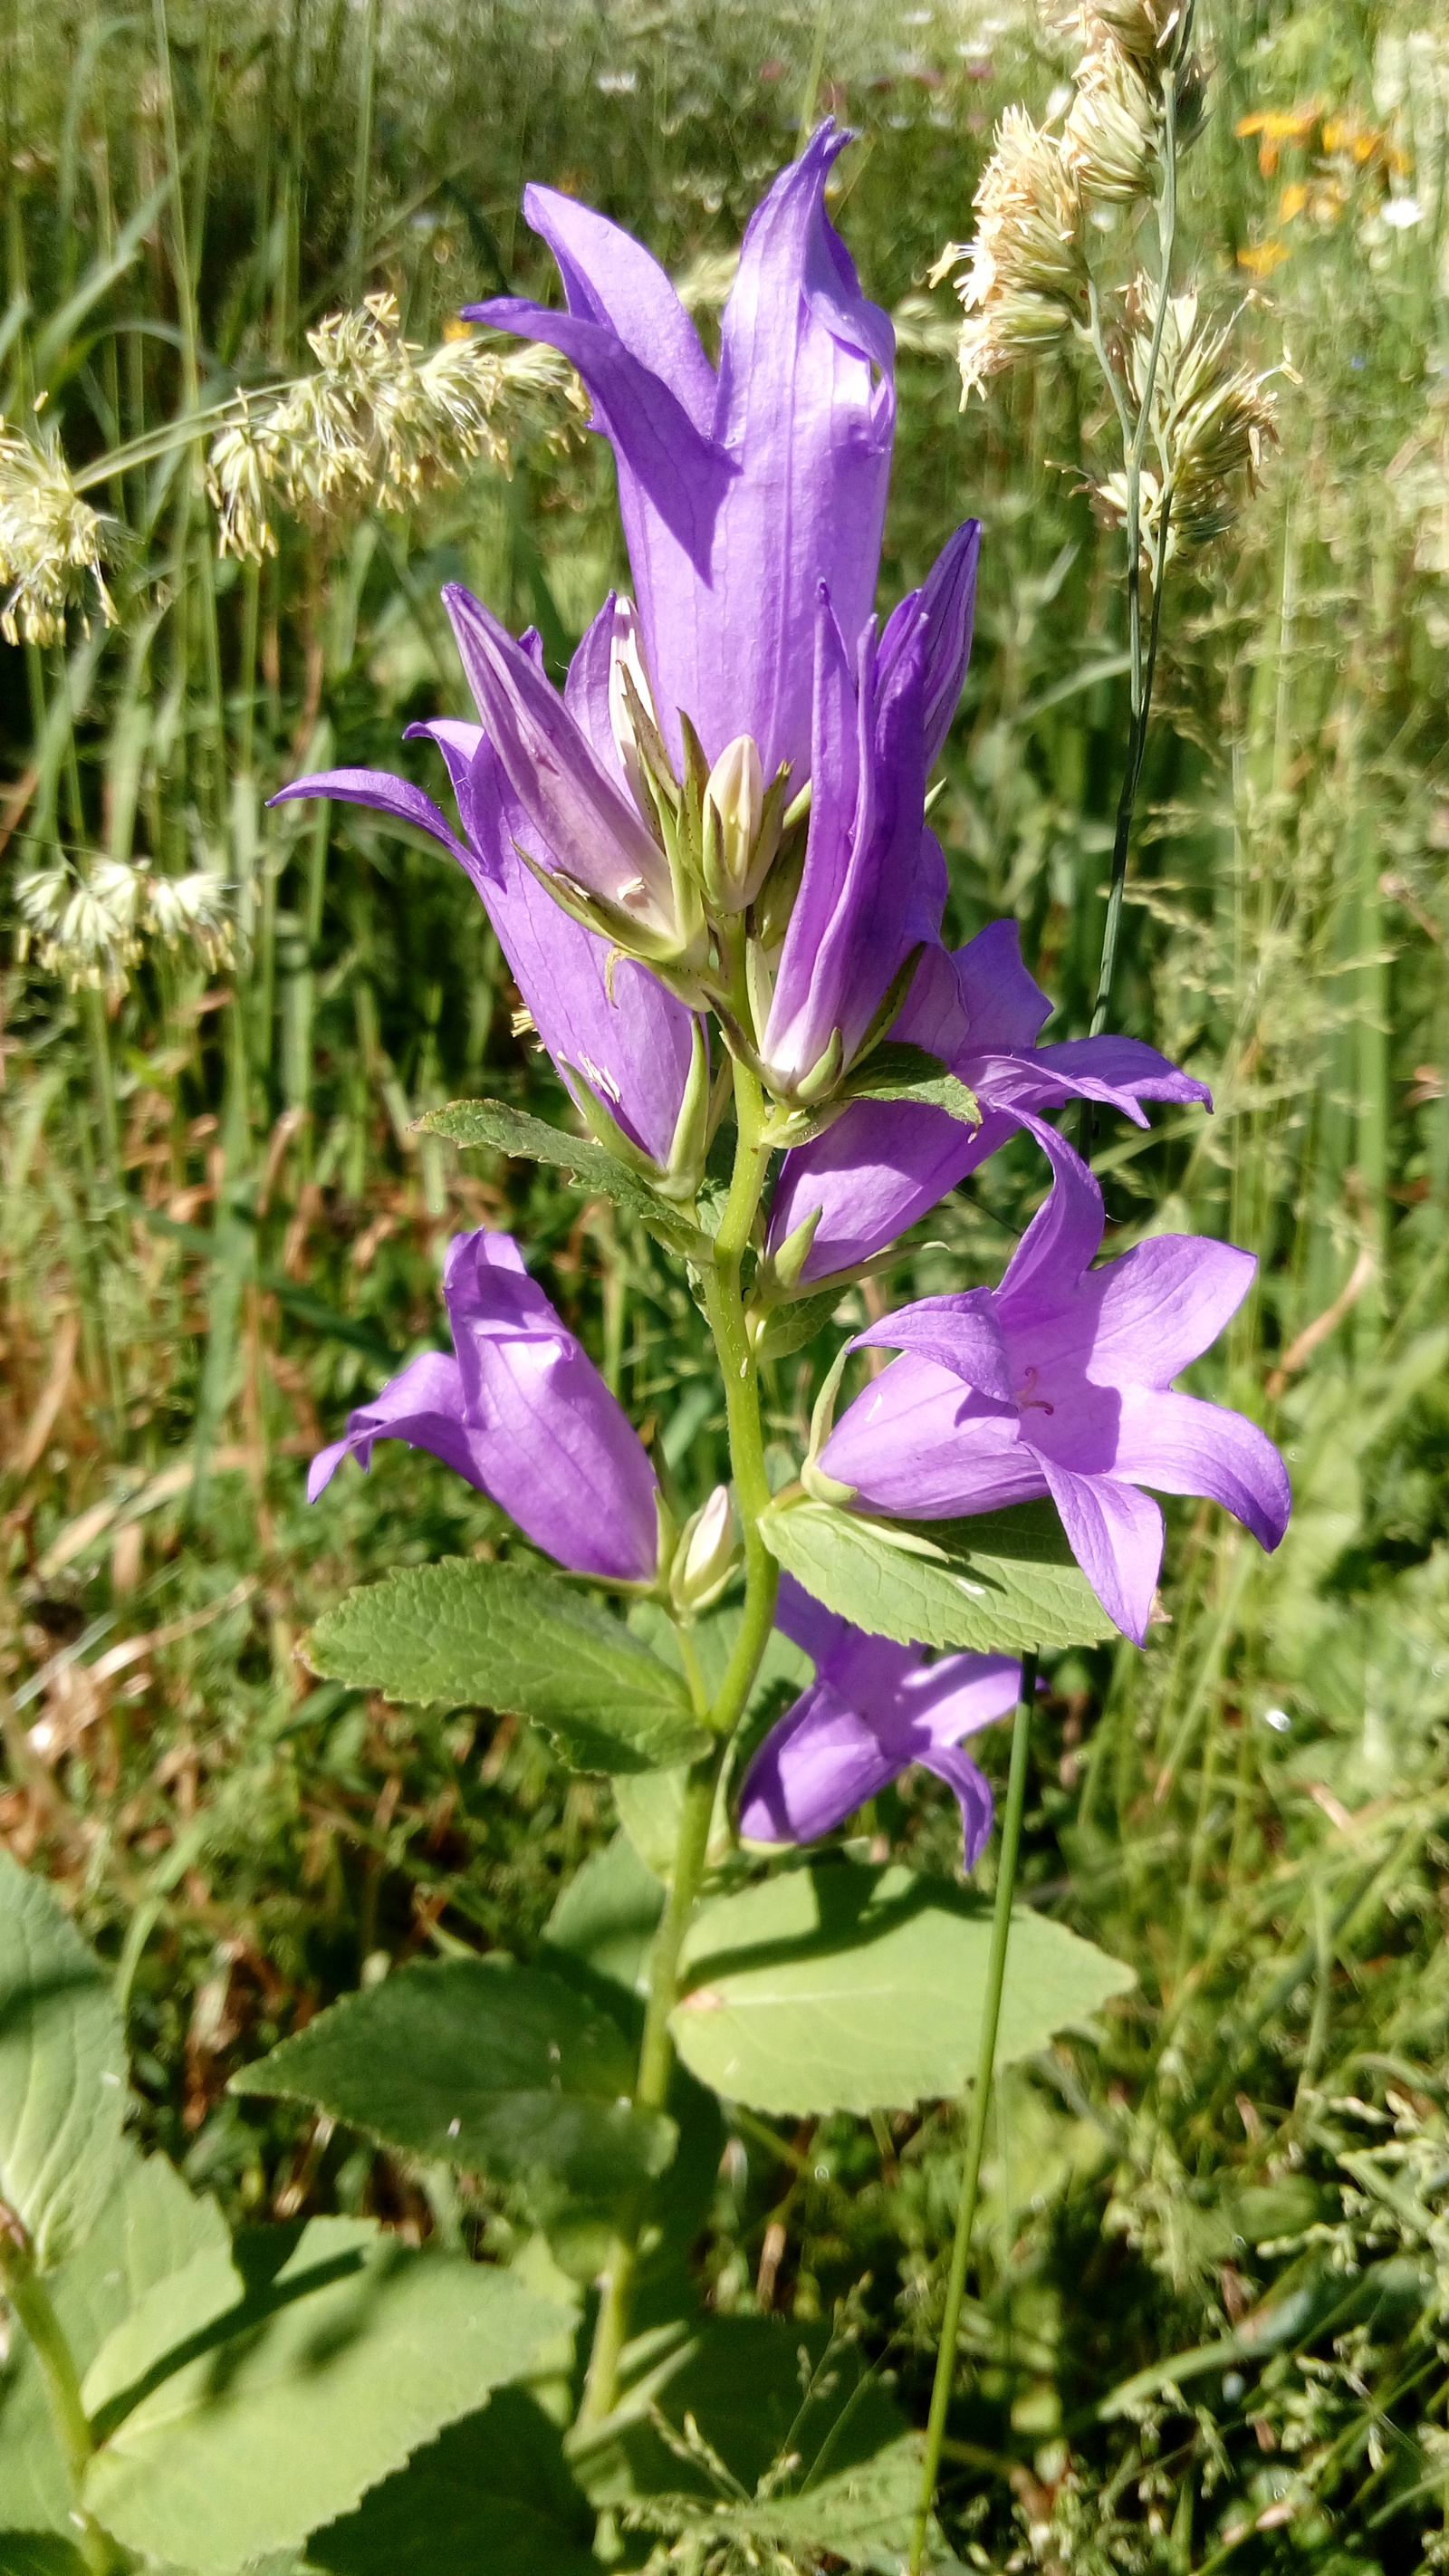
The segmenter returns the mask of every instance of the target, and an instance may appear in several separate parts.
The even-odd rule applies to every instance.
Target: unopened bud
[[[736,1553],[731,1495],[728,1486],[717,1485],[704,1505],[685,1525],[675,1557],[670,1579],[671,1600],[677,1613],[690,1616],[710,1606],[723,1592],[734,1570]]]
[[[767,794],[759,748],[751,735],[740,735],[728,744],[711,769],[703,801],[703,870],[706,889],[712,903],[726,913],[744,909],[757,895],[780,844],[782,815],[781,781]]]

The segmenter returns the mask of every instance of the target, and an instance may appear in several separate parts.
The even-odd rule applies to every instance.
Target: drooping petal
[[[1280,1452],[1260,1428],[1238,1412],[1179,1393],[1134,1387],[1123,1394],[1114,1474],[1165,1492],[1210,1498],[1235,1515],[1270,1552],[1281,1542],[1291,1510],[1291,1488]]]
[[[1109,1617],[1132,1641],[1143,1645],[1161,1565],[1165,1524],[1159,1506],[1134,1486],[1099,1475],[1078,1474],[1041,1453],[1040,1466],[1075,1557]]]
[[[364,1470],[369,1469],[373,1444],[380,1439],[398,1439],[410,1446],[428,1450],[480,1490],[488,1491],[483,1451],[470,1431],[459,1366],[453,1355],[432,1351],[421,1354],[385,1385],[374,1399],[350,1412],[344,1437],[323,1449],[312,1459],[307,1482],[307,1500],[315,1503],[345,1456],[355,1454]]]
[[[994,1815],[994,1801],[990,1783],[970,1755],[955,1745],[940,1745],[916,1752],[915,1759],[954,1790],[962,1817],[965,1868],[972,1869],[989,1842]]]
[[[627,1136],[663,1167],[667,1162],[691,1067],[694,1015],[638,962],[615,959],[611,976],[609,943],[566,914],[526,866],[521,850],[548,869],[547,848],[507,786],[490,743],[480,738],[467,764],[459,762],[461,726],[441,745],[455,769],[460,811],[470,846],[460,856],[489,913],[507,962],[545,1048],[560,1069],[567,1067],[591,1086]]]
[[[1028,1227],[996,1293],[1001,1324],[1010,1346],[1027,1322],[1047,1314],[1055,1315],[1070,1302],[1102,1241],[1104,1215],[1101,1191],[1092,1174],[1063,1136],[1035,1116],[1022,1113],[1021,1124],[1029,1128],[1047,1154],[1054,1174],[1052,1190]]]
[[[826,1681],[816,1679],[773,1730],[751,1764],[741,1792],[740,1831],[746,1839],[763,1842],[810,1841],[829,1832],[890,1782],[903,1766],[903,1756],[888,1744],[863,1712]]]
[[[620,1405],[538,1285],[527,1276],[512,1238],[482,1231],[454,1239],[445,1261],[444,1292],[457,1351],[470,1432],[484,1470],[487,1490],[537,1545],[574,1571],[620,1580],[649,1580],[657,1559],[656,1479],[646,1453]]]
[[[1046,1489],[1041,1465],[1023,1440],[1016,1409],[962,1388],[960,1381],[928,1360],[909,1352],[891,1363],[859,1396],[836,1425],[820,1456],[824,1473],[851,1488],[861,1509],[909,1518],[947,1518],[1001,1508],[1042,1495]]]
[[[559,696],[531,658],[483,604],[452,583],[442,593],[484,726],[513,792],[534,825],[553,863],[594,893],[635,914],[642,924],[667,936],[673,923],[674,905],[667,861],[632,804],[599,761]]]
[[[891,1313],[854,1337],[850,1347],[877,1346],[916,1353],[984,1395],[1010,1404],[1014,1391],[1009,1360],[989,1290],[982,1288],[925,1298]]]
[[[383,772],[354,768],[345,768],[307,776],[288,784],[267,801],[271,805],[304,798],[326,798],[362,805],[428,834],[466,867],[467,853],[433,800],[408,780]]]
[[[965,1027],[965,1042],[974,1051],[997,1049],[1015,1051],[1031,1049],[1053,1006],[1020,960],[1020,924],[1005,917],[988,925],[954,954]]]
[[[981,530],[981,522],[971,519],[958,528],[948,541],[922,588],[901,601],[888,620],[881,639],[881,665],[889,669],[917,614],[924,616],[927,630],[924,670],[924,728],[926,764],[928,772],[940,753],[955,714],[970,657]]]
[[[781,1573],[773,1623],[819,1667],[848,1632],[848,1624],[842,1616],[829,1611],[788,1573]]]
[[[633,236],[575,198],[533,183],[524,192],[523,211],[530,228],[548,243],[561,272],[571,313],[611,329],[627,353],[666,383],[702,437],[713,436],[718,383],[692,320],[660,263]]]
[[[1145,1125],[1136,1104],[1145,1099],[1179,1103],[1197,1103],[1212,1109],[1212,1095],[1209,1085],[1185,1073],[1145,1042],[1105,1033],[1097,1037],[1064,1041],[1036,1049],[1031,1070],[1050,1081],[1061,1080],[1062,1092],[1043,1094],[1044,1101],[1070,1094],[1099,1099]]]

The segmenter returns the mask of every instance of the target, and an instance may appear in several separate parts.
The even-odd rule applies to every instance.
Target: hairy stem
[[[920,2576],[938,2475],[955,2367],[957,2343],[976,2208],[1010,1930],[1025,1793],[1031,1720],[1036,1688],[1037,1653],[1023,1656],[1021,1695],[1015,1715],[977,2071],[950,2272],[940,2334],[921,2485],[909,2559],[910,2576]]]
[[[33,2268],[29,2254],[13,2250],[9,2238],[0,2239],[0,2286],[31,2342],[43,2384],[53,2427],[67,2466],[75,2498],[71,2516],[77,2547],[95,2576],[109,2576],[120,2562],[111,2541],[80,2505],[82,2482],[95,2446],[83,2405],[76,2363],[46,2285]]]
[[[714,1702],[701,1710],[715,1741],[688,1773],[666,1903],[650,1956],[648,1997],[634,2097],[635,2106],[658,2111],[666,2107],[673,2057],[669,2023],[678,1998],[679,1958],[705,1873],[716,1795],[731,1738],[743,1714],[773,1623],[779,1571],[759,1532],[760,1517],[770,1500],[756,1366],[745,1322],[741,1269],[760,1204],[770,1154],[765,1101],[756,1076],[740,1063],[734,1068],[737,1141],[731,1189],[701,1289],[724,1381],[734,1491],[744,1537],[746,1594],[738,1637]],[[626,2341],[646,2202],[642,2196],[624,2211],[611,2251],[578,2421],[579,2429],[597,2426],[617,2403],[619,2365]],[[698,1661],[687,1648],[684,1661],[698,1702]]]

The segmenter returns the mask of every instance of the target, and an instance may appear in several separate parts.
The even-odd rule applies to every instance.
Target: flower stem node
[[[676,1617],[689,1620],[711,1607],[720,1597],[737,1569],[738,1555],[731,1495],[727,1485],[716,1485],[705,1504],[687,1520],[675,1550],[669,1576],[669,1603]]]

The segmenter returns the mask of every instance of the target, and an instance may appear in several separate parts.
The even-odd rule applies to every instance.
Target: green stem
[[[910,2576],[921,2576],[953,2382],[967,2268],[978,2199],[980,2173],[1009,1940],[1025,1792],[1038,1656],[1033,1652],[1023,1657],[1021,1695],[1015,1715],[977,2071],[951,2264],[940,2335],[919,2498],[909,2559]]]
[[[94,2576],[108,2576],[119,2562],[111,2542],[80,2505],[82,2483],[95,2446],[82,2401],[75,2361],[46,2285],[32,2267],[30,2257],[6,2244],[0,2255],[0,2284],[34,2349],[54,2430],[67,2465],[76,2501],[71,2514],[79,2548]]]
[[[757,1215],[770,1156],[766,1102],[756,1076],[740,1063],[734,1068],[737,1141],[731,1188],[702,1289],[723,1377],[735,1495],[744,1537],[746,1592],[740,1631],[719,1689],[705,1716],[715,1743],[689,1770],[665,1909],[650,1955],[648,2000],[633,2099],[637,2107],[661,2111],[666,2105],[673,2059],[669,2022],[677,2000],[680,1954],[705,1873],[717,1791],[730,1740],[743,1714],[773,1622],[779,1571],[759,1532],[759,1520],[770,1500],[759,1400],[758,1376],[745,1318],[741,1269]],[[578,2421],[579,2429],[598,2426],[617,2403],[619,2365],[627,2338],[645,2202],[642,2197],[625,2209],[611,2252]]]

